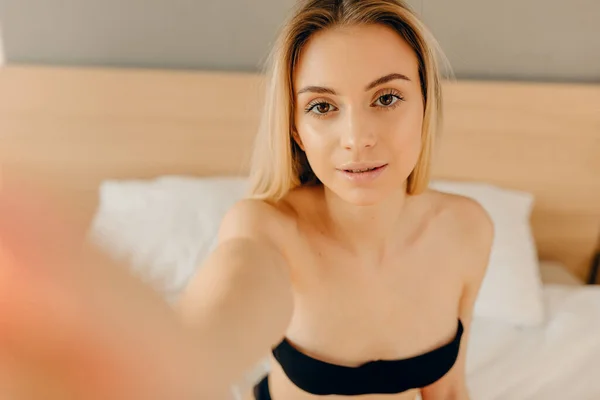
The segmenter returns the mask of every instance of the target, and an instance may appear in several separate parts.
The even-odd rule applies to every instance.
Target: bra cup
[[[299,351],[285,338],[272,352],[286,375],[299,389],[314,395],[341,395],[350,396],[368,394],[396,394],[412,389],[425,387],[435,382],[444,376],[454,365],[458,356],[462,336],[464,329],[460,319],[455,337],[451,342],[429,352],[405,359],[395,360],[381,360],[369,362],[356,367],[348,367],[333,364],[313,358]]]

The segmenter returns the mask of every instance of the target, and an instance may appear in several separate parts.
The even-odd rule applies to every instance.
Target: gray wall
[[[264,59],[279,27],[295,0],[0,0],[0,20],[3,30],[5,54],[8,63],[33,63],[71,65],[88,65],[255,71]],[[555,81],[600,82],[600,0],[411,0],[412,4],[437,37],[448,56],[458,78],[502,79]]]
[[[0,66],[4,65],[5,64],[4,51],[3,41],[2,34],[2,28],[0,24]]]

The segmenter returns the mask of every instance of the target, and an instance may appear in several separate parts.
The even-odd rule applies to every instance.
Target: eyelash
[[[388,89],[378,95],[375,101],[376,102],[385,96],[392,96],[397,100],[389,106],[373,106],[386,111],[390,111],[394,109],[399,106],[401,101],[404,101],[404,97],[397,91],[393,89]],[[315,99],[308,104],[305,108],[305,114],[311,113],[314,108],[320,105],[329,105],[335,108],[332,104],[327,101],[320,99]],[[329,111],[323,114],[312,113],[314,117],[319,118],[323,118],[329,115],[332,111]]]

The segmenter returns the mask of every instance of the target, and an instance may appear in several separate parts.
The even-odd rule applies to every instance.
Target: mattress
[[[544,325],[533,328],[516,328],[493,321],[478,319],[473,321],[467,360],[467,379],[473,400],[585,400],[600,399],[600,313],[600,287],[579,285],[573,279],[561,274],[567,283],[545,283],[543,291],[546,312]]]

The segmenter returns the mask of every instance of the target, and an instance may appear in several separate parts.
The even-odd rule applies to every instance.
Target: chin
[[[379,204],[394,193],[396,191],[389,188],[375,187],[342,187],[332,191],[345,202],[357,206],[371,206]]]
[[[381,203],[390,198],[405,192],[406,188],[401,179],[394,179],[398,174],[389,174],[396,171],[386,171],[383,176],[379,176],[379,179],[369,182],[353,182],[338,176],[329,176],[325,179],[321,181],[334,195],[344,202],[356,206],[372,206]]]

